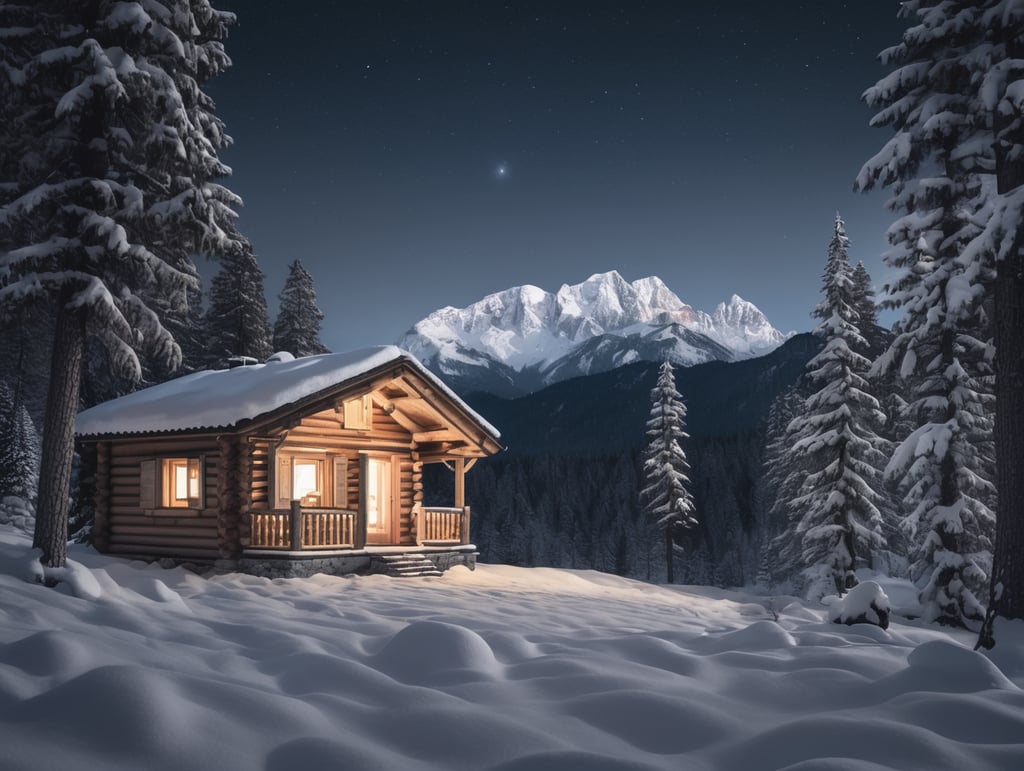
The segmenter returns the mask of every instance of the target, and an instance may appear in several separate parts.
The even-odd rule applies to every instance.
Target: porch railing
[[[469,534],[470,507],[436,507],[432,506],[421,509],[417,524],[417,545],[452,544],[469,544]]]
[[[250,547],[257,548],[298,550],[302,549],[354,547],[356,540],[356,512],[336,509],[299,509],[296,505],[291,512],[252,512],[250,516]]]

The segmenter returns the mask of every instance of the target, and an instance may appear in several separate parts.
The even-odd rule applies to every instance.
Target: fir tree
[[[996,397],[994,432],[998,497],[998,516],[990,610],[1008,618],[1024,619],[1024,483],[1020,460],[1024,455],[1024,226],[1024,105],[1020,96],[1024,91],[1024,6],[1015,0],[989,0],[979,4],[975,24],[983,39],[967,60],[980,95],[978,112],[991,127],[995,185],[985,229],[968,249],[968,256],[995,254],[997,268],[992,294]]]
[[[640,497],[664,533],[667,576],[668,583],[674,582],[673,558],[675,535],[680,530],[691,528],[697,524],[692,497],[687,487],[689,466],[680,442],[689,436],[684,432],[686,409],[681,396],[676,389],[671,363],[667,361],[660,366],[658,381],[651,393],[652,406],[647,424],[648,443],[644,455],[644,482]]]
[[[860,352],[869,358],[873,359],[883,351],[888,341],[888,332],[878,324],[878,310],[870,274],[860,260],[853,269],[852,276],[852,305],[857,317],[856,324],[858,330],[866,343],[866,348]]]
[[[893,455],[885,473],[896,482],[910,511],[903,524],[917,546],[912,571],[928,619],[961,626],[982,619],[982,609],[978,599],[987,582],[994,518],[985,500],[992,495],[990,394],[985,393],[985,380],[991,373],[992,345],[986,308],[994,273],[993,252],[983,249],[965,250],[979,236],[989,210],[990,185],[985,171],[994,165],[990,128],[986,126],[971,55],[984,38],[977,3],[910,1],[902,3],[901,14],[912,22],[901,43],[881,55],[894,71],[865,93],[868,105],[879,110],[872,124],[893,126],[896,135],[863,168],[856,181],[860,190],[882,185],[894,191],[888,206],[902,216],[890,227],[887,263],[898,272],[882,305],[904,311],[889,348],[876,363],[877,373],[898,372],[911,389],[906,410],[916,427]]]
[[[181,351],[181,360],[177,369],[169,369],[164,362],[148,357],[143,361],[144,380],[151,384],[162,382],[171,377],[184,375],[204,368],[205,358],[203,338],[205,333],[202,300],[202,291],[198,285],[187,287],[184,297],[173,298],[173,302],[167,302],[158,297],[154,302],[155,308],[164,325],[173,335]]]
[[[814,333],[824,340],[823,350],[808,362],[808,377],[814,392],[804,402],[802,413],[793,420],[789,430],[794,439],[791,451],[803,477],[798,495],[789,502],[792,535],[800,542],[803,571],[809,582],[809,594],[842,593],[856,584],[855,570],[859,560],[867,560],[883,546],[881,513],[877,507],[884,442],[874,431],[884,419],[866,377],[871,362],[859,352],[867,346],[857,327],[853,271],[848,261],[848,241],[842,219],[837,215],[823,279],[823,299],[813,312],[820,322]]]
[[[222,260],[222,269],[212,279],[205,321],[206,341],[206,363],[208,367],[222,366],[225,359],[231,356],[244,356],[263,361],[271,355],[271,337],[264,288],[264,275],[251,251]]]
[[[31,531],[38,485],[39,455],[39,439],[38,434],[25,406],[15,398],[15,393],[4,380],[0,380],[0,523],[12,524],[26,531]]]
[[[788,429],[801,411],[806,397],[806,377],[802,383],[791,386],[772,403],[765,427],[766,446],[764,451],[763,480],[766,502],[766,514],[762,539],[764,545],[759,556],[759,571],[771,585],[777,585],[794,580],[801,564],[801,549],[799,539],[795,538],[789,527],[791,501],[797,497],[807,473],[804,460],[796,457],[792,450],[797,436]]]
[[[42,466],[35,537],[45,567],[65,564],[73,435],[86,337],[91,334],[105,343],[113,370],[128,379],[139,379],[142,370],[135,348],[140,346],[173,365],[181,353],[148,300],[179,295],[196,280],[189,255],[200,253],[214,256],[240,248],[233,221],[237,198],[212,180],[228,173],[216,154],[229,140],[201,86],[230,64],[221,45],[233,16],[215,11],[206,0],[169,0],[137,3],[42,0],[31,4],[0,4],[0,87],[0,143],[4,148],[4,183],[0,188],[0,242],[6,246],[0,260],[0,307],[6,314],[44,298],[53,310],[54,331],[42,449]]]
[[[312,277],[301,264],[299,260],[294,260],[289,269],[289,274],[279,298],[279,309],[273,332],[273,347],[275,351],[287,351],[298,357],[328,353],[319,336],[324,315],[317,305],[316,294]]]

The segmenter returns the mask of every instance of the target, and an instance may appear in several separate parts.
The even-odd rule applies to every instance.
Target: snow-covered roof
[[[405,362],[442,391],[496,439],[501,434],[469,407],[449,388],[410,354],[395,346],[379,346],[343,353],[319,355],[223,370],[201,371],[112,400],[83,411],[77,416],[76,433],[83,436],[159,432],[233,427],[243,420],[256,418],[303,399],[335,387],[388,364]]]

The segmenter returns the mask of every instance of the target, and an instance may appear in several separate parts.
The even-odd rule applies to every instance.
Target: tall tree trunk
[[[75,420],[78,409],[85,333],[82,312],[66,307],[72,291],[68,289],[62,291],[58,307],[44,420],[42,450],[36,519],[33,545],[42,550],[41,563],[47,567],[63,567],[66,561],[67,551],[70,484],[74,445]]]
[[[994,433],[996,448],[997,521],[992,580],[1003,587],[994,594],[996,612],[1005,618],[1024,619],[1024,252],[1018,247],[1011,255],[998,263],[995,287],[994,339],[996,351],[996,411]]]
[[[1006,258],[998,262],[994,289],[993,338],[995,349],[996,401],[994,436],[996,460],[997,516],[992,579],[994,588],[993,607],[996,613],[1006,618],[1024,619],[1024,330],[1024,235],[1018,225],[1013,246]],[[997,193],[1006,194],[1024,184],[1024,160],[1007,158],[1006,147],[1010,144],[996,141]],[[1014,146],[1024,142],[1019,125],[1007,138],[1002,116],[996,115],[996,136],[1011,139]],[[1017,58],[1022,54],[1020,46],[1011,44],[1010,53]]]

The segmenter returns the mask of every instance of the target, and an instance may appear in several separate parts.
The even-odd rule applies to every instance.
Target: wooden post
[[[95,447],[95,519],[92,533],[94,547],[101,552],[106,552],[109,545],[111,492],[110,442],[98,442]]]
[[[456,458],[454,462],[455,470],[454,507],[461,508],[465,506],[465,458]]]
[[[290,531],[291,535],[290,542],[290,549],[296,551],[303,549],[302,528],[302,517],[301,502],[298,500],[291,500],[290,505]]]
[[[462,510],[460,526],[460,542],[462,545],[466,545],[470,543],[470,506],[463,506]]]
[[[219,458],[218,463],[218,545],[221,558],[227,560],[237,559],[241,553],[241,536],[239,523],[242,500],[241,492],[243,481],[240,477],[240,442],[236,437],[228,435],[218,437]]]
[[[356,550],[365,548],[367,532],[367,478],[369,459],[367,455],[361,452],[359,456],[358,501],[355,522],[355,530],[353,538],[353,546]]]

